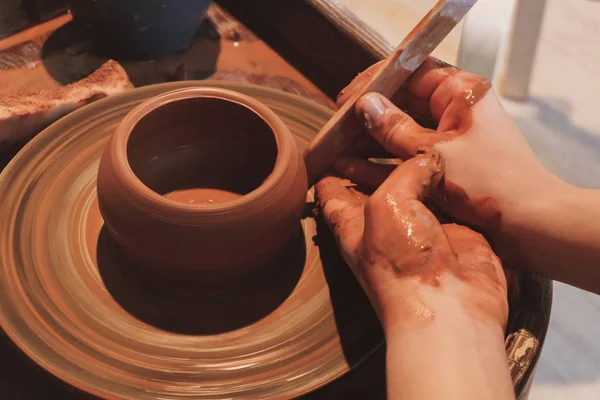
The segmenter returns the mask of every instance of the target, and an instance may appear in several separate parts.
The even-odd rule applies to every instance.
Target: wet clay
[[[470,198],[463,188],[444,178],[437,193],[433,193],[432,196],[441,208],[447,210],[452,210],[453,215],[458,219],[465,222],[479,227],[487,232],[495,232],[499,231],[502,215],[496,200],[490,197]]]
[[[100,163],[98,179],[99,206],[108,229],[125,252],[145,274],[184,285],[225,286],[248,279],[281,253],[296,231],[307,188],[305,168],[295,142],[288,129],[270,109],[250,97],[220,89],[194,88],[165,94],[138,106],[123,121],[107,146]]]
[[[433,118],[440,121],[436,131],[441,132],[455,131],[455,135],[461,135],[468,131],[472,125],[472,107],[483,98],[491,87],[490,83],[485,79],[456,69],[452,67],[447,67],[443,69],[448,71],[447,79],[440,84],[430,99]],[[451,84],[464,88],[462,91],[451,91]],[[449,81],[458,79],[459,83]]]
[[[352,243],[357,249],[342,246],[348,257],[352,261],[360,281],[370,282],[366,287],[377,286],[377,282],[386,281],[378,270],[386,270],[396,278],[410,278],[415,277],[427,285],[439,286],[440,273],[445,269],[452,269],[457,262],[442,251],[449,249],[444,232],[433,216],[421,202],[422,198],[426,195],[430,185],[438,182],[442,173],[441,160],[438,153],[421,155],[398,166],[388,181],[384,182],[370,198],[365,197],[359,198],[350,189],[347,180],[336,177],[329,177],[322,180],[317,184],[317,192],[324,215],[342,243],[347,242],[352,236],[361,238],[360,243]]]
[[[371,205],[365,211],[365,261],[374,265],[380,264],[391,269],[397,277],[417,277],[421,282],[433,286],[439,286],[441,273],[445,270],[456,270],[456,261],[449,249],[444,232],[431,213],[422,203],[429,190],[437,185],[443,173],[442,160],[437,152],[430,152],[426,154],[421,154],[397,167],[390,178],[380,186],[370,199]],[[392,237],[401,239],[400,241],[387,239]]]
[[[417,317],[418,321],[430,321],[434,319],[434,314],[427,301],[421,299],[415,285],[410,282],[418,281],[421,285],[439,288],[447,284],[451,276],[470,283],[465,287],[477,287],[472,292],[475,297],[485,293],[486,300],[479,304],[467,295],[464,300],[466,309],[477,317],[490,317],[506,324],[506,287],[500,263],[483,236],[465,227],[451,224],[442,226],[422,202],[431,188],[435,189],[443,175],[443,162],[437,150],[418,155],[398,166],[369,199],[359,199],[352,192],[348,181],[337,177],[328,177],[317,183],[317,192],[324,216],[338,237],[341,248],[358,278],[367,291],[374,291],[373,302],[380,315],[386,315],[386,305],[394,301],[394,316],[402,308],[403,318]],[[405,292],[401,301],[393,290]],[[385,324],[390,322],[384,317]]]
[[[176,190],[165,195],[166,198],[176,201],[188,204],[213,204],[224,203],[232,201],[242,197],[242,194],[241,194],[219,189],[197,188],[195,189]]]
[[[486,239],[480,234],[462,225],[448,224],[443,226],[453,251],[456,255],[459,265],[459,270],[455,272],[455,276],[464,281],[468,282],[469,289],[459,298],[466,311],[478,318],[489,319],[500,322],[502,326],[506,326],[508,316],[507,291],[507,284],[501,262],[495,254]]]

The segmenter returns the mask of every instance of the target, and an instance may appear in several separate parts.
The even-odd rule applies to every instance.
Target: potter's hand
[[[316,192],[325,220],[333,231],[343,256],[366,291],[382,322],[387,342],[387,361],[388,399],[440,398],[451,399],[513,399],[503,342],[503,337],[507,316],[506,283],[500,262],[482,236],[465,227],[457,225],[441,225],[422,202],[428,191],[438,185],[442,175],[442,166],[438,153],[427,152],[407,161],[396,168],[369,198],[356,190],[347,181],[334,176],[324,177],[316,186]]]
[[[378,94],[366,94],[356,104],[357,117],[363,118],[370,134],[358,138],[350,150],[364,159],[353,157],[340,159],[333,167],[339,174],[355,182],[376,187],[386,176],[386,169],[367,161],[363,157],[379,157],[384,152],[405,159],[414,155],[419,151],[434,148],[440,152],[445,161],[445,182],[431,194],[437,205],[448,214],[459,220],[482,228],[491,240],[505,266],[526,269],[577,286],[600,293],[600,222],[600,192],[574,188],[547,171],[536,158],[516,126],[485,79],[429,58],[389,101]],[[337,104],[343,104],[361,84],[379,67],[375,64],[352,82],[339,96]],[[437,128],[429,129],[415,121],[432,121]]]
[[[442,174],[442,167],[438,152],[429,152],[419,155],[397,167],[373,194],[368,197],[349,186],[349,182],[334,176],[325,177],[316,186],[316,193],[326,221],[335,234],[342,254],[367,293],[379,315],[386,330],[397,323],[430,320],[449,300],[456,301],[479,319],[488,321],[503,329],[507,319],[506,282],[500,262],[482,236],[467,228],[457,225],[441,225],[422,202],[431,188],[439,184]]]
[[[485,79],[457,69],[430,57],[392,99],[399,107],[378,94],[367,94],[357,102],[356,112],[360,118],[364,118],[370,134],[389,153],[403,159],[414,156],[418,151],[435,148],[440,152],[446,163],[446,175],[443,190],[433,194],[439,207],[457,219],[490,230],[498,229],[506,208],[512,206],[511,199],[527,200],[545,190],[551,177],[540,164],[532,152]],[[345,102],[354,91],[380,65],[376,64],[358,77],[338,97],[338,104]],[[352,175],[353,165],[360,161],[347,158],[336,164],[336,169],[359,183],[362,177]],[[421,120],[431,120],[438,125],[436,129],[425,128],[400,108]],[[362,163],[362,169],[370,167],[375,170],[377,166]],[[512,190],[507,195],[507,186]]]

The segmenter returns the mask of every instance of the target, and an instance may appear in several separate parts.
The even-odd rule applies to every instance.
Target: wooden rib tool
[[[440,0],[406,37],[385,61],[379,69],[333,116],[319,132],[305,150],[304,155],[308,176],[309,185],[314,184],[331,166],[363,128],[354,115],[355,104],[362,95],[371,92],[376,92],[388,97],[392,96],[467,13],[478,0]]]

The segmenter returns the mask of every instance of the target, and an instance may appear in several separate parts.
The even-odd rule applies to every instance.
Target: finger
[[[416,98],[429,100],[434,92],[443,81],[449,77],[453,76],[462,71],[453,66],[433,57],[428,57],[409,78],[406,83],[407,91]]]
[[[391,102],[415,118],[426,119],[431,119],[431,114],[429,108],[429,96],[425,98],[418,98],[406,90],[406,84],[391,97]],[[342,106],[358,90],[377,72],[384,61],[380,61],[359,74],[356,78],[339,93],[336,102],[338,108]]]
[[[380,186],[374,194],[384,195],[399,196],[405,198],[418,200],[422,202],[429,192],[429,189],[438,185],[443,175],[444,166],[439,152],[435,151],[428,151],[404,162],[396,168],[384,182]]]
[[[429,100],[429,99],[439,84],[448,76],[453,75],[460,71],[459,69],[441,61],[434,57],[429,56],[409,78],[403,88],[397,92],[405,92],[399,98],[402,102],[412,100],[416,98]],[[336,103],[339,108],[368,80],[379,70],[385,60],[381,60],[357,75],[338,95]],[[415,96],[412,99],[409,95]]]
[[[462,272],[468,274],[474,273],[486,275],[495,282],[505,285],[506,281],[500,260],[495,254],[486,239],[480,234],[467,227],[456,224],[445,224],[443,227],[450,242],[450,244],[457,257]]]
[[[403,274],[424,277],[433,285],[439,284],[439,268],[458,269],[458,263],[443,229],[432,213],[425,206],[422,201],[427,195],[428,189],[439,181],[442,170],[441,160],[436,152],[421,154],[399,165],[373,194],[365,207],[364,249],[371,250],[369,254],[376,258],[377,254],[385,254],[387,259],[392,261],[395,268]]]
[[[359,115],[363,115],[366,120],[367,128],[372,137],[385,149],[391,153],[403,159],[409,158],[420,152],[432,148],[435,143],[449,140],[455,136],[456,132],[437,132],[423,127],[418,124],[407,114],[396,107],[387,98],[375,93],[370,93],[360,98],[356,105],[356,111]]]
[[[407,92],[414,98],[427,101],[431,117],[437,122],[444,121],[442,117],[452,103],[457,102],[461,103],[462,108],[469,108],[487,92],[491,86],[488,80],[484,78],[459,69],[434,58],[428,58],[407,81]],[[455,129],[456,121],[452,121],[448,126],[439,126],[440,131]]]
[[[428,57],[410,77],[402,87],[390,98],[392,102],[411,116],[426,120],[430,118],[437,122],[441,121],[444,113],[453,100],[471,103],[478,101],[490,89],[490,83],[484,78],[459,69],[433,57]],[[345,88],[340,93],[337,100],[338,108],[342,105],[369,79],[374,75],[384,62],[380,61],[361,73]]]
[[[364,228],[364,216],[363,207],[367,199],[365,195],[351,189],[351,183],[344,179],[333,176],[326,176],[315,185],[316,196],[322,211],[323,218],[334,234],[346,261],[351,265],[354,260],[348,259],[356,256],[356,254]]]
[[[351,181],[359,186],[374,190],[380,186],[397,166],[397,164],[379,164],[361,158],[351,157],[342,157],[335,162],[333,166],[334,171],[343,177]]]
[[[469,109],[487,93],[491,86],[488,80],[464,71],[460,71],[452,75],[448,75],[445,79],[441,80],[430,97],[429,103],[432,117],[437,121],[444,122],[446,126],[441,125],[438,129],[442,130],[457,129],[457,121],[463,119],[459,111]],[[455,116],[454,121],[450,118],[446,118],[448,113],[453,116]]]
[[[362,207],[368,199],[368,196],[355,189],[356,185],[348,180],[337,176],[327,175],[320,180],[315,186],[317,200],[320,207],[324,210],[327,203],[333,200],[337,202],[343,203],[344,206],[353,207]]]

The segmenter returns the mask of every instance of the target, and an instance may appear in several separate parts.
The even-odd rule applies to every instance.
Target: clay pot
[[[245,95],[217,88],[190,88],[166,93],[146,101],[131,111],[122,121],[108,143],[101,158],[97,184],[100,209],[107,228],[127,255],[149,276],[181,282],[215,285],[245,280],[280,255],[299,227],[300,213],[306,199],[307,181],[305,167],[293,137],[287,127],[268,107]]]

